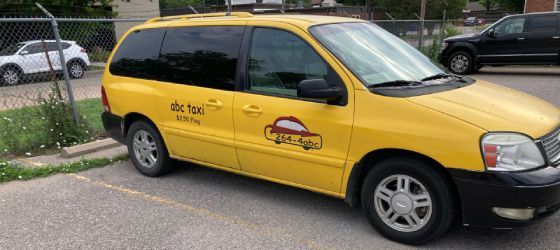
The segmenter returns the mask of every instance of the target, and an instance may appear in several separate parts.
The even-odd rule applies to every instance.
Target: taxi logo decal
[[[280,117],[275,120],[273,124],[265,126],[264,132],[266,139],[273,141],[277,144],[285,143],[302,147],[306,150],[313,149],[321,149],[322,145],[322,139],[321,135],[314,133],[310,132],[304,124],[300,120],[292,116],[287,117]]]

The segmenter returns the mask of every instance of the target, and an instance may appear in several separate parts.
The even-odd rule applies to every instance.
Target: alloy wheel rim
[[[452,60],[451,65],[452,69],[456,72],[465,72],[469,65],[468,59],[466,56],[462,55],[456,55]]]
[[[6,84],[7,83],[9,85],[15,85],[19,81],[19,77],[17,73],[18,72],[16,72],[12,70],[6,70],[2,76]]]
[[[136,159],[143,167],[148,168],[152,168],[156,165],[158,157],[158,152],[154,138],[147,132],[143,130],[139,130],[134,134],[133,141],[133,149]]]
[[[425,226],[430,220],[433,210],[433,205],[431,196],[426,187],[416,179],[410,176],[401,174],[397,175],[392,175],[382,180],[376,188],[374,195],[374,201],[375,209],[378,215],[386,225],[400,232],[414,232],[419,230]]]
[[[81,66],[78,64],[73,64],[70,69],[71,73],[74,77],[79,77],[83,74],[83,70]]]

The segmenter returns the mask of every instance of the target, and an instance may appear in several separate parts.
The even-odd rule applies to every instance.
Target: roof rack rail
[[[232,12],[230,13],[213,13],[197,14],[193,14],[181,15],[162,17],[158,17],[149,19],[144,23],[153,23],[162,21],[181,20],[186,20],[195,18],[216,17],[234,16],[235,17],[250,17],[254,16],[250,13],[246,12]]]

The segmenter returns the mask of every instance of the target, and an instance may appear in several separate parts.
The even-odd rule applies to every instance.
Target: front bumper
[[[553,167],[546,167],[531,171],[511,173],[479,172],[451,169],[449,171],[458,189],[462,207],[462,214],[463,224],[473,226],[495,228],[511,228],[531,223],[548,216],[560,209],[560,169]],[[534,208],[535,210],[533,219],[528,220],[519,220],[507,219],[499,216],[491,209],[495,207],[521,209]]]
[[[109,112],[106,111],[102,113],[101,118],[104,127],[106,131],[108,136],[114,139],[119,142],[124,144],[123,129],[122,130],[123,126],[122,127],[123,122],[123,118],[119,116],[113,114]]]

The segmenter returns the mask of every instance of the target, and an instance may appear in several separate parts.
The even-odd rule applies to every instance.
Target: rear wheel
[[[474,63],[472,56],[467,52],[465,51],[459,51],[454,53],[450,56],[450,57],[448,61],[448,68],[452,73],[461,75],[473,73],[472,72],[475,66]]]
[[[21,83],[22,78],[22,74],[18,68],[14,67],[9,67],[11,66],[7,67],[1,71],[1,81],[2,85],[7,86],[11,86],[16,85]]]
[[[374,166],[367,175],[362,187],[361,198],[369,221],[378,232],[387,238],[400,243],[416,245],[436,239],[446,231],[454,220],[456,211],[454,195],[448,182],[443,175],[431,166],[421,161],[405,158],[396,158],[383,161]]]
[[[77,61],[72,61],[68,66],[68,72],[71,78],[73,79],[77,79],[82,78],[85,72],[85,69],[81,63]]]
[[[133,123],[127,133],[126,143],[130,157],[135,167],[144,175],[154,177],[163,175],[169,172],[172,168],[173,164],[169,156],[165,145],[161,136],[157,130],[153,125],[142,120],[140,120]]]

